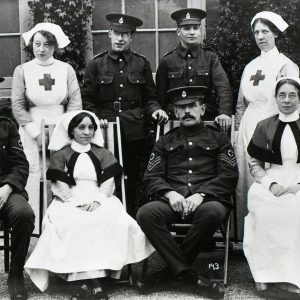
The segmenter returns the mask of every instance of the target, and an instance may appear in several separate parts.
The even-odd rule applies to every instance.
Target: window
[[[111,13],[125,13],[129,15],[136,16],[142,19],[144,23],[136,32],[131,47],[132,50],[147,57],[151,64],[152,70],[155,71],[158,65],[160,58],[168,51],[175,47],[178,43],[176,31],[176,23],[171,19],[170,14],[174,11],[183,8],[190,7],[205,8],[205,0],[122,0],[96,0],[92,20],[92,29],[93,41],[92,46],[94,54],[100,53],[106,50],[110,49],[110,41],[107,36],[108,28],[108,23],[104,15]]]

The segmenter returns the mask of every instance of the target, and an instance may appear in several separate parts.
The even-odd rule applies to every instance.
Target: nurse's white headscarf
[[[28,45],[32,36],[39,31],[47,31],[51,33],[55,36],[57,42],[58,48],[63,48],[67,46],[70,42],[70,41],[67,35],[65,35],[61,27],[58,25],[51,23],[43,22],[45,23],[40,23],[36,24],[34,28],[33,28],[27,32],[23,33],[22,36],[24,40],[26,45]]]
[[[80,113],[84,112],[90,115],[93,117],[96,123],[98,128],[95,132],[94,136],[91,141],[91,143],[95,144],[101,147],[105,146],[104,145],[104,142],[100,126],[100,124],[99,120],[94,113],[84,110],[79,110],[75,111],[72,111],[64,114],[60,119],[55,127],[49,143],[48,149],[53,151],[57,151],[68,145],[72,144],[72,140],[68,135],[68,127],[71,121],[74,117]]]
[[[257,19],[261,18],[265,19],[269,21],[273,24],[282,32],[283,32],[287,29],[289,25],[285,22],[281,16],[273,12],[269,11],[263,11],[256,14],[251,21],[251,28],[253,24]]]

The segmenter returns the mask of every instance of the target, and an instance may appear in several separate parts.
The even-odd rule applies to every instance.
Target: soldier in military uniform
[[[116,116],[120,116],[121,125],[123,136],[122,140],[124,161],[125,175],[127,175],[127,186],[128,212],[134,217],[134,204],[136,196],[136,187],[142,158],[145,157],[146,119],[146,115],[161,123],[168,119],[167,115],[160,107],[156,93],[150,64],[145,57],[130,50],[130,45],[132,41],[136,27],[140,26],[144,23],[140,19],[130,16],[122,14],[108,14],[106,17],[110,24],[110,29],[108,34],[111,41],[111,49],[95,56],[93,60],[88,66],[84,78],[84,84],[82,90],[83,108],[96,113],[100,120],[102,126],[106,126],[108,121],[116,121]]]
[[[28,298],[28,294],[24,283],[23,270],[30,240],[31,234],[34,228],[34,213],[27,201],[28,199],[27,194],[24,188],[27,181],[29,170],[29,165],[25,156],[18,132],[18,129],[5,100],[2,100],[0,110],[0,220],[5,221],[6,226],[11,227],[11,256],[10,269],[7,282],[9,294],[12,300],[18,299],[23,300]]]
[[[176,87],[189,86],[207,86],[209,90],[209,100],[207,103],[207,112],[205,118],[208,120],[216,120],[223,130],[227,130],[231,122],[232,106],[232,95],[231,90],[227,76],[216,54],[210,48],[199,45],[201,31],[200,26],[202,21],[206,16],[206,12],[200,9],[195,9],[189,8],[179,10],[172,13],[171,16],[177,23],[177,31],[180,41],[179,45],[174,49],[164,55],[160,62],[156,76],[156,80],[157,92],[160,97],[161,106],[166,108],[169,115],[173,116],[173,108],[167,98],[167,91]]]
[[[230,198],[235,189],[238,177],[237,165],[232,146],[225,133],[220,132],[214,128],[207,127],[201,120],[206,108],[203,102],[207,91],[207,87],[196,86],[176,88],[167,92],[175,106],[175,115],[180,119],[180,126],[170,131],[159,139],[154,146],[144,178],[145,188],[152,201],[141,207],[138,212],[137,219],[141,227],[152,244],[161,255],[167,263],[169,269],[165,270],[175,277],[179,277],[198,286],[206,285],[219,291],[220,286],[215,286],[207,279],[201,277],[191,270],[191,265],[202,247],[206,246],[215,232],[221,225],[232,208]],[[167,229],[169,224],[183,222],[193,224],[180,247]]]

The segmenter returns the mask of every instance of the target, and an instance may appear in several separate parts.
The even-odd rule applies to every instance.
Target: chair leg
[[[230,226],[230,217],[229,215],[227,222],[226,228],[225,245],[225,249],[224,266],[224,278],[223,282],[225,286],[227,284],[228,268],[229,249],[229,244]]]
[[[142,269],[141,280],[145,280],[147,276],[148,264],[148,258],[146,258],[145,260],[144,258]]]
[[[127,265],[128,272],[129,282],[130,286],[133,286],[133,278],[132,269],[132,265],[130,264]]]
[[[8,228],[4,228],[4,269],[7,274],[9,271],[10,252],[10,246],[9,233]]]

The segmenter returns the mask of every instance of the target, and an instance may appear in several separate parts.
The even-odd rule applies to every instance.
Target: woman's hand
[[[300,184],[296,184],[296,185],[289,186],[285,189],[286,191],[286,193],[290,193],[295,194],[300,191]]]
[[[269,189],[274,196],[278,197],[286,193],[286,189],[283,186],[276,183],[272,183]]]

